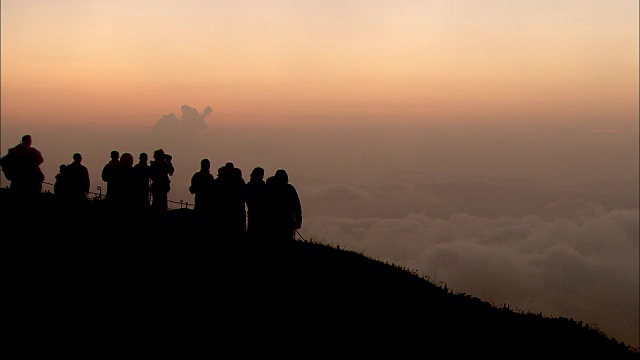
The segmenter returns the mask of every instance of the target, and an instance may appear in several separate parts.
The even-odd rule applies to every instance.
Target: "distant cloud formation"
[[[170,113],[161,117],[151,131],[149,135],[161,136],[172,135],[172,136],[184,134],[193,134],[199,131],[205,130],[209,127],[205,120],[212,112],[212,108],[208,105],[201,115],[197,109],[184,104],[181,108],[182,115],[180,119],[174,114]]]

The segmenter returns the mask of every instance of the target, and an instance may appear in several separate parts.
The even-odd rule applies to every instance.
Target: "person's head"
[[[154,155],[153,156],[156,161],[163,161],[165,157],[165,153],[163,149],[159,149],[154,151]]]
[[[148,154],[144,152],[142,152],[141,154],[140,152],[139,159],[141,163],[147,163],[148,159]]]
[[[278,169],[275,174],[275,177],[279,180],[285,183],[289,182],[288,181],[288,176],[287,172],[283,169]]]
[[[74,152],[73,157],[74,162],[78,162],[78,163],[82,161],[82,157],[80,153],[75,153]]]
[[[242,170],[239,168],[233,168],[232,171],[233,176],[235,176],[237,178],[242,178]]]
[[[201,170],[207,171],[210,170],[210,166],[211,166],[209,159],[202,159],[201,162]]]
[[[21,143],[28,146],[30,146],[32,144],[32,140],[31,135],[27,135],[29,134],[22,136]]]
[[[121,157],[120,162],[121,160],[122,165],[126,167],[130,167],[133,166],[134,159],[132,155],[129,153],[124,153]]]
[[[64,172],[66,169],[67,165],[65,164],[61,164],[59,167],[59,172]]]
[[[117,150],[113,150],[112,152],[111,150],[110,156],[112,160],[118,160],[120,156],[119,152]]]
[[[258,180],[260,180],[264,178],[264,169],[260,167],[257,167],[253,169],[250,175],[251,178]]]

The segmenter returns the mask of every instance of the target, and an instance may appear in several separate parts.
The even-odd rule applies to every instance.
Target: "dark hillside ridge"
[[[90,348],[91,354],[102,354],[126,344],[142,347],[154,344],[149,351],[159,351],[165,346],[208,347],[216,351],[233,348],[239,354],[282,355],[287,354],[308,355],[348,350],[362,356],[371,352],[378,355],[393,353],[395,359],[405,355],[453,358],[487,356],[502,358],[553,357],[619,359],[640,359],[638,352],[579,321],[563,318],[552,318],[500,308],[467,294],[451,292],[406,269],[369,258],[364,255],[313,242],[297,241],[283,246],[267,240],[259,244],[216,237],[214,231],[187,209],[170,210],[163,214],[106,213],[99,203],[93,203],[81,212],[62,211],[47,196],[27,206],[14,203],[3,193],[1,200],[3,234],[3,252],[7,268],[5,295],[9,317],[6,328],[12,329],[11,341],[28,352],[46,348],[50,354],[75,353],[80,345]],[[305,353],[294,352],[299,346]]]

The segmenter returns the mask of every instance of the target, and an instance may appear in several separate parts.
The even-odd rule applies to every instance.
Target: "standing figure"
[[[120,166],[115,178],[114,181],[117,191],[116,196],[113,198],[114,204],[120,211],[130,211],[134,210],[133,205],[135,201],[135,186],[136,186],[133,167],[134,159],[130,153],[123,153],[120,159]]]
[[[149,184],[150,178],[150,167],[148,163],[148,157],[147,153],[143,152],[139,154],[139,162],[133,167],[136,186],[135,187],[135,195],[134,193],[135,201],[135,206],[139,208],[144,210],[149,208],[149,192],[150,188]]]
[[[165,153],[162,149],[154,150],[154,159],[150,163],[150,171],[151,187],[152,201],[151,208],[157,210],[168,210],[168,193],[170,190],[170,180],[169,176],[172,176],[174,172],[174,168],[171,161],[172,159],[171,155]]]
[[[219,233],[231,240],[244,239],[246,231],[246,219],[245,198],[246,184],[242,176],[241,169],[235,167],[233,163],[228,162],[218,170],[218,177],[216,180],[215,200],[216,214],[216,220],[218,224]]]
[[[81,164],[82,160],[82,157],[80,153],[75,153],[73,156],[73,162],[66,166],[65,175],[65,180],[67,185],[66,196],[68,205],[76,208],[83,206],[87,198],[90,188],[90,179],[88,170],[85,166]]]
[[[194,210],[197,214],[204,215],[213,215],[213,193],[215,184],[215,180],[210,171],[211,162],[207,159],[202,159],[201,162],[200,170],[193,175],[191,179],[191,184],[189,188],[189,192],[195,195],[194,204]]]
[[[120,155],[118,151],[114,150],[109,154],[111,159],[103,168],[101,175],[102,180],[107,184],[106,196],[106,200],[108,204],[112,204],[115,197],[117,197],[117,193],[118,191],[117,186],[114,181],[117,176],[117,172],[119,171],[120,163]]]
[[[267,223],[266,190],[266,184],[264,180],[264,169],[260,167],[255,167],[250,175],[250,179],[247,183],[246,190],[247,222],[247,234],[249,239],[252,240],[260,239],[265,236]]]
[[[288,175],[284,169],[278,169],[275,174],[266,180],[269,233],[270,240],[278,243],[294,241],[295,231],[301,228],[302,222],[302,212],[300,200],[294,185],[289,184]]]
[[[42,190],[42,185],[45,178],[40,168],[40,166],[44,161],[40,151],[32,147],[32,140],[31,135],[24,135],[21,140],[21,143],[9,149],[6,155],[0,159],[0,165],[7,179],[11,182],[10,189],[17,195],[23,197],[33,197],[39,194]]]
[[[68,190],[69,184],[68,186],[67,165],[62,163],[59,168],[59,172],[55,177],[54,190],[54,194],[59,203],[63,204],[67,201],[68,195]]]

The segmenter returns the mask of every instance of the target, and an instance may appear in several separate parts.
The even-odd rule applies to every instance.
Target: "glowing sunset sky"
[[[153,125],[158,117],[186,103],[199,109],[211,104],[218,122],[344,122],[366,117],[398,122],[517,120],[526,121],[606,122],[613,125],[638,121],[638,2],[633,0],[539,1],[508,0],[486,1],[465,0],[443,1],[133,1],[58,1],[2,0],[2,120],[5,125],[15,122],[69,122]]]

